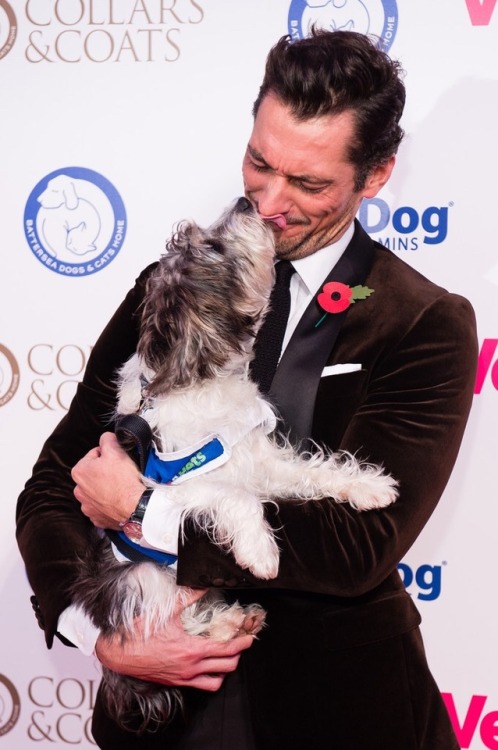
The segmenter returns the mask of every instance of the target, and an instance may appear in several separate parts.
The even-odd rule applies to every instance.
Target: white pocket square
[[[325,367],[322,372],[321,377],[325,377],[333,375],[343,374],[361,370],[361,364],[353,363],[346,363],[344,364],[338,364]]]

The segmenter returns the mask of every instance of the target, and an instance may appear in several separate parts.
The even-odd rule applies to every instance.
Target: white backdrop
[[[159,256],[175,221],[189,216],[208,224],[241,189],[240,164],[251,125],[251,106],[258,90],[267,50],[284,32],[299,35],[309,19],[378,33],[407,70],[406,137],[393,178],[379,199],[362,209],[361,219],[370,233],[433,280],[470,298],[477,312],[481,353],[474,405],[458,464],[438,509],[402,565],[404,580],[422,613],[424,637],[433,671],[447,700],[462,748],[498,748],[497,611],[494,595],[497,524],[495,434],[498,417],[498,261],[495,236],[498,113],[497,0],[347,0],[343,3],[287,0],[0,0],[0,241],[2,268],[0,279],[0,398],[2,503],[0,507],[0,750],[93,745],[87,728],[99,672],[94,661],[58,644],[48,653],[29,604],[30,591],[14,538],[15,501],[46,437],[65,412],[94,340],[142,267]],[[54,197],[64,186],[61,174],[75,178],[81,205],[87,211],[67,248],[61,244],[62,219]]]

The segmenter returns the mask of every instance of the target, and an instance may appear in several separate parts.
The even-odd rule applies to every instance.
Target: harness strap
[[[231,448],[257,427],[261,428],[268,434],[274,430],[276,422],[274,412],[263,398],[257,398],[246,423],[234,428],[228,426],[222,435],[211,434],[182,450],[166,453],[157,450],[149,423],[141,416],[137,414],[120,415],[116,420],[115,433],[119,443],[135,461],[144,476],[160,484],[177,484],[198,475],[213,470],[228,461],[231,455]],[[106,534],[122,555],[134,562],[153,560],[163,565],[170,565],[177,560],[177,556],[134,543],[121,531],[106,530]]]
[[[107,529],[106,534],[110,540],[121,554],[129,560],[137,563],[151,560],[162,565],[167,566],[171,565],[177,561],[177,556],[169,553],[139,545],[134,542],[127,537],[124,532]]]

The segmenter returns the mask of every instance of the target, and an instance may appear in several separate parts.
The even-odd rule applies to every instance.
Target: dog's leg
[[[230,483],[216,481],[214,473],[196,478],[195,483],[186,482],[182,484],[156,488],[163,491],[168,499],[183,508],[182,523],[188,518],[200,529],[210,535],[214,542],[232,552],[239,565],[250,570],[259,578],[266,579],[275,578],[278,572],[279,552],[271,528],[264,516],[264,508],[257,494]]]
[[[286,497],[298,499],[316,499],[331,498],[338,502],[347,502],[357,510],[367,510],[385,507],[395,501],[397,496],[396,481],[378,466],[359,462],[351,455],[324,454],[320,451],[313,455],[301,456],[289,447],[280,448],[267,440],[266,455],[264,461],[266,476],[265,497]]]
[[[241,567],[247,568],[257,577],[263,579],[271,579],[277,576],[279,563],[279,552],[272,529],[264,517],[264,507],[259,498],[250,492],[238,488],[230,487],[225,497],[220,497],[215,513],[214,538],[230,550]]]

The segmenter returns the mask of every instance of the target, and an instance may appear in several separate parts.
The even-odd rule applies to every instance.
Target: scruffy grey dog
[[[214,542],[231,552],[240,566],[262,579],[272,579],[278,574],[279,552],[275,536],[264,515],[264,503],[275,497],[301,502],[326,498],[349,503],[359,511],[383,507],[396,500],[396,482],[377,466],[360,464],[351,456],[327,454],[318,449],[312,454],[301,455],[284,440],[274,438],[275,414],[248,376],[254,339],[265,315],[274,278],[274,247],[272,230],[261,221],[247,200],[241,198],[207,231],[190,222],[181,224],[148,282],[138,350],[120,370],[118,414],[140,414],[153,433],[152,455],[156,463],[183,455],[191,458],[166,485],[146,469],[143,483],[160,491],[169,502],[178,504],[186,518],[208,533]],[[176,585],[174,570],[151,562],[117,562],[106,539],[97,552],[92,549],[73,595],[104,633],[133,637],[135,618],[144,621],[147,634],[164,626],[189,590]],[[180,691],[118,675],[104,668],[104,699],[113,718],[124,727],[133,716],[141,718],[140,729],[151,729],[168,720],[181,701]],[[264,611],[257,605],[245,608],[221,602],[218,594],[210,592],[183,613],[186,632],[227,640],[243,632],[257,633],[263,625]],[[211,440],[223,452],[210,463],[206,457]]]

